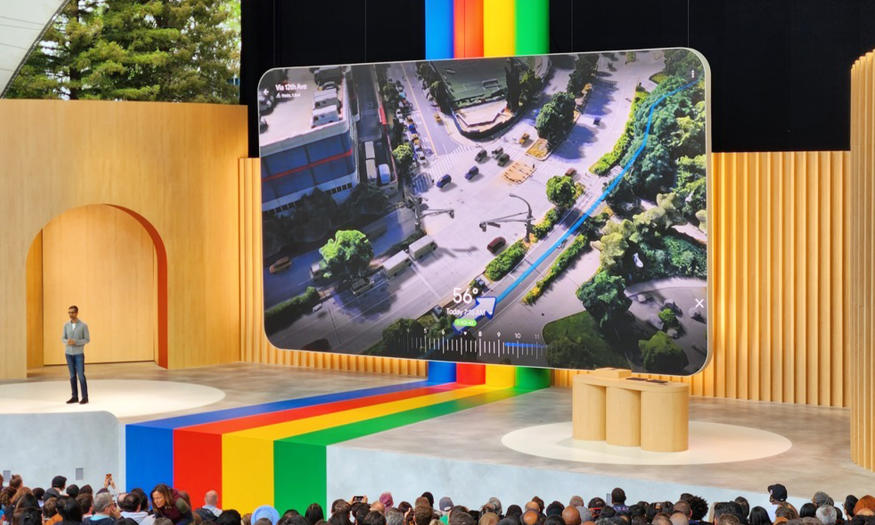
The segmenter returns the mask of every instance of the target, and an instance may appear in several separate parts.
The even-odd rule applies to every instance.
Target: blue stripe
[[[641,154],[648,142],[652,121],[653,112],[656,106],[666,98],[692,86],[699,81],[693,81],[665,94],[650,105],[647,124],[642,143],[622,171],[611,183],[600,196],[570,228],[543,254],[502,292],[496,299],[496,303],[500,302],[508,295],[523,281],[554,251],[570,236],[574,234],[585,221],[615,188]]]
[[[173,485],[173,431],[178,428],[209,423],[285,410],[413,389],[436,384],[441,382],[439,377],[437,381],[421,381],[314,396],[213,411],[125,425],[125,462],[126,472],[125,481],[126,491],[138,486],[148,491],[158,483],[167,483]]]
[[[453,58],[454,49],[453,40],[453,0],[425,0],[425,43],[426,59],[431,60]]]

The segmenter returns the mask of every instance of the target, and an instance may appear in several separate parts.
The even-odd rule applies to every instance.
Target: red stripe
[[[347,410],[463,388],[469,386],[454,383],[420,388],[317,405],[297,408],[174,429],[173,433],[174,461],[174,486],[187,491],[191,494],[202,494],[209,490],[222,488],[222,434]]]
[[[305,165],[282,172],[271,175],[263,179],[263,181],[268,181],[273,180],[317,166],[330,162],[352,156],[353,150],[352,146],[348,151],[325,158]]]

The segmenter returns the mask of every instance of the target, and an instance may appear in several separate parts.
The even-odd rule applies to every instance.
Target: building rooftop
[[[338,85],[338,89],[325,90],[327,94],[318,89],[314,75],[307,67],[284,69],[286,79],[276,91],[276,103],[272,112],[263,116],[268,125],[267,130],[259,135],[260,148],[277,145],[269,150],[281,150],[286,148],[279,144],[290,138],[308,134],[313,131],[344,120],[345,110],[338,111],[338,120],[313,127],[313,116],[325,110],[331,110],[331,107],[314,109],[315,100],[327,97],[336,96],[342,105],[342,82]],[[266,85],[259,85],[260,89],[268,88]],[[264,82],[268,82],[266,76]]]

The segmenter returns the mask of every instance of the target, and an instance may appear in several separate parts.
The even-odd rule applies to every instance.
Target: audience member
[[[829,504],[825,504],[817,508],[816,513],[816,517],[822,525],[835,525],[837,521],[837,509],[833,505]]]
[[[75,499],[69,496],[63,495],[58,498],[56,506],[57,511],[62,517],[61,525],[78,525],[82,523],[82,512],[81,507]]]
[[[92,508],[93,515],[83,520],[83,525],[114,525],[116,520],[121,517],[118,509],[112,497],[108,492],[103,492],[94,497]],[[80,494],[80,497],[85,496],[91,497],[87,494]]]
[[[171,488],[165,484],[157,484],[151,492],[152,502],[152,507],[156,518],[161,517],[169,519],[175,525],[188,525],[193,519],[190,505],[186,501],[176,490]]]
[[[849,521],[852,517],[853,519],[854,514],[853,510],[859,499],[852,495],[848,495],[845,500],[843,505],[846,515]]]
[[[66,483],[66,477],[59,475],[53,478],[51,482],[51,487],[46,490],[46,497],[58,497],[65,493]]]
[[[686,514],[682,512],[676,511],[670,515],[670,520],[673,525],[689,525],[689,520]]]
[[[618,487],[613,489],[611,493],[611,505],[617,513],[620,513],[628,511],[628,508],[625,503],[626,501],[626,495],[623,489]]]
[[[317,503],[313,503],[308,506],[305,512],[304,516],[307,521],[310,525],[316,525],[317,522],[324,520],[324,513],[323,509],[321,505]],[[273,525],[276,525],[274,521]]]
[[[750,510],[749,519],[749,525],[772,525],[772,522],[766,509],[760,506],[756,506]]]
[[[202,521],[209,522],[215,522],[221,514],[223,510],[218,507],[218,492],[214,490],[208,490],[204,497],[204,505],[196,510],[195,513],[200,517]]]
[[[155,519],[143,508],[141,499],[138,494],[132,491],[120,498],[118,502],[121,518],[133,520],[138,525],[147,525]],[[145,521],[147,517],[151,518],[147,521]]]

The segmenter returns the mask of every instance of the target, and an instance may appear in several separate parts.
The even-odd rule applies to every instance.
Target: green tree
[[[600,251],[600,265],[603,270],[615,274],[626,274],[625,268],[629,267],[630,249],[630,244],[629,240],[634,231],[634,226],[632,222],[627,219],[620,222],[608,222],[604,229],[604,233],[600,239],[592,243],[593,247]]]
[[[596,74],[598,59],[598,54],[579,54],[575,60],[574,69],[569,77],[566,90],[576,97],[580,95],[585,85],[594,81]]]
[[[550,101],[543,106],[536,119],[535,127],[540,138],[546,138],[551,148],[555,148],[563,140],[573,124],[573,115],[575,104],[573,96],[566,92],[560,92],[553,95]]]
[[[527,69],[522,75],[520,81],[521,103],[525,105],[535,100],[540,92],[541,82],[533,71]]]
[[[595,367],[595,359],[591,352],[583,345],[564,336],[548,343],[545,355],[548,366],[552,367],[582,369],[591,369]]]
[[[177,0],[170,2],[155,0],[73,0],[61,11],[11,84],[7,96],[48,98],[150,100],[237,103],[237,89],[233,81],[239,73],[239,21],[232,18],[239,9],[239,1]]]
[[[315,242],[325,238],[334,224],[338,222],[338,207],[336,202],[325,192],[317,188],[302,198],[294,209],[294,239],[301,242]]]
[[[663,322],[663,328],[670,328],[676,326],[678,323],[677,315],[671,308],[665,307],[658,314],[659,319]]]
[[[387,107],[393,112],[398,106],[401,98],[399,93],[395,84],[387,82],[381,86],[381,95]]]
[[[65,97],[73,100],[81,98],[93,98],[91,86],[95,82],[90,78],[94,73],[89,56],[93,48],[100,39],[103,23],[101,12],[105,4],[104,0],[74,0],[69,2],[47,28],[42,40],[29,55],[9,85],[5,96],[9,98],[60,98]]]
[[[343,275],[353,278],[361,276],[368,267],[373,255],[373,249],[370,242],[363,232],[356,230],[339,230],[319,251],[327,267],[336,275]]]
[[[521,91],[520,72],[519,67],[514,59],[508,58],[505,65],[506,85],[506,94],[507,106],[510,111],[515,111],[519,108]]]
[[[639,340],[638,344],[642,356],[644,369],[648,372],[654,373],[673,374],[681,374],[689,363],[688,359],[682,348],[678,345],[663,331],[658,331],[648,340]]]
[[[672,226],[683,222],[679,204],[683,205],[676,193],[657,194],[657,205],[638,214],[633,217],[633,224],[634,232],[629,239],[636,243],[651,241],[653,237],[665,234]]]
[[[344,204],[349,210],[351,216],[350,219],[353,223],[360,223],[365,220],[383,215],[388,204],[388,199],[383,191],[368,184],[358,184],[352,191],[349,198]]]
[[[610,274],[603,270],[599,270],[592,279],[580,287],[577,292],[577,296],[582,302],[586,310],[599,324],[602,329],[613,325],[622,318],[631,304],[631,300],[625,294],[626,283],[622,277]]]
[[[562,209],[567,209],[573,206],[576,200],[574,182],[571,177],[561,175],[552,177],[547,181],[546,188],[546,193],[549,201],[556,206]]]
[[[414,161],[414,152],[409,143],[402,143],[393,150],[392,154],[399,169],[403,173],[409,173]]]
[[[393,322],[382,331],[382,339],[384,350],[381,355],[400,357],[417,357],[419,353],[419,347],[412,342],[417,338],[421,337],[424,331],[423,326],[416,320],[404,318],[400,318]]]
[[[431,82],[429,86],[429,92],[432,97],[438,104],[441,110],[445,113],[450,113],[451,107],[449,96],[445,83],[440,79]]]

